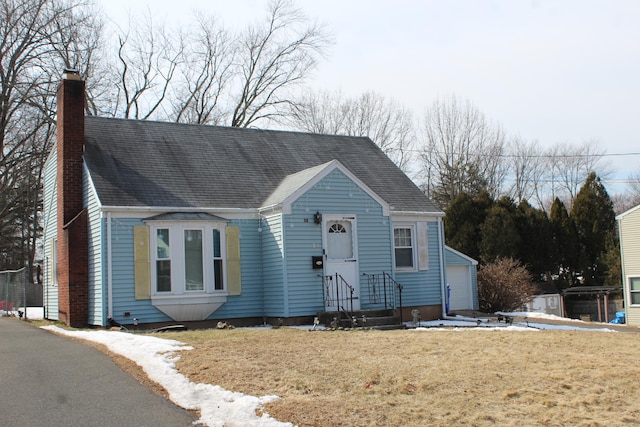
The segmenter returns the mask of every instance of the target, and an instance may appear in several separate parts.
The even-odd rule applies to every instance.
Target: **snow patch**
[[[256,397],[223,389],[219,386],[192,382],[176,370],[175,363],[180,357],[175,353],[194,349],[178,341],[116,331],[70,331],[54,326],[43,326],[44,329],[60,334],[106,345],[110,350],[131,360],[141,366],[149,378],[163,386],[168,392],[171,401],[185,409],[200,410],[201,418],[197,422],[213,427],[253,426],[258,427],[292,427],[291,423],[279,422],[265,413],[259,417],[255,412],[265,404],[277,400],[278,396],[268,396]]]

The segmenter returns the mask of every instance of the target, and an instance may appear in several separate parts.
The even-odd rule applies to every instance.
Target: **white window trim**
[[[631,276],[627,276],[627,289],[628,301],[630,306],[639,307],[640,307],[640,303],[635,303],[631,302],[633,301],[632,297],[635,293],[636,294],[640,295],[640,290],[632,290],[631,285],[631,280],[634,279],[640,279],[640,275],[635,275]]]
[[[416,227],[416,223],[394,223],[393,226],[392,245],[393,243],[393,262],[395,270],[399,272],[414,272],[418,271],[418,259],[417,254],[418,250],[417,239]],[[400,266],[396,266],[396,258],[395,231],[397,229],[409,229],[411,237],[412,263],[412,267]]]
[[[206,221],[154,221],[150,226],[151,299],[156,302],[173,303],[177,301],[185,304],[188,300],[213,301],[228,295],[227,287],[226,250],[226,222]],[[184,250],[184,230],[196,230],[201,229],[203,233],[203,242],[204,290],[186,290]],[[157,292],[157,274],[156,270],[157,252],[157,229],[169,229],[171,271],[171,292]],[[220,239],[220,247],[223,270],[222,278],[223,282],[223,290],[215,290],[213,235],[214,229],[219,231]]]

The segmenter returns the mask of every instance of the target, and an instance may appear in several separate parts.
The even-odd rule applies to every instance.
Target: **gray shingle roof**
[[[312,134],[306,133],[157,122],[91,117],[85,117],[85,160],[102,205],[112,206],[195,208],[257,208],[262,206],[283,183],[293,175],[336,159],[390,205],[393,211],[440,212],[439,208],[424,195],[405,174],[396,167],[369,138]]]

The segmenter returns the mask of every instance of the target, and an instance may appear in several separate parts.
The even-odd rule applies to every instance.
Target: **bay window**
[[[151,270],[152,294],[156,296],[184,295],[220,292],[225,291],[224,250],[224,229],[227,223],[207,222],[180,222],[166,223],[152,224],[152,265],[156,266]]]

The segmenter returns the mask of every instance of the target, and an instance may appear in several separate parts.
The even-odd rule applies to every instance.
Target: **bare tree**
[[[149,12],[141,22],[130,23],[127,31],[118,35],[117,48],[117,88],[116,101],[112,111],[113,115],[126,118],[145,119],[156,117],[161,113],[168,115],[162,109],[169,96],[174,76],[184,52],[183,35],[179,32],[174,32],[162,25],[156,27]]]
[[[336,134],[355,136],[369,136],[393,162],[405,172],[409,172],[410,168],[411,154],[416,139],[412,113],[398,103],[383,96],[372,92],[367,92],[356,98],[344,98],[340,92],[318,92],[308,91],[295,105],[288,123],[293,127],[300,130],[317,133]]]
[[[321,26],[312,24],[303,16],[299,9],[294,8],[292,2],[285,0],[273,0],[270,5],[269,13],[264,24],[251,26],[240,36],[236,62],[238,69],[237,84],[231,96],[232,102],[230,125],[236,127],[247,127],[262,119],[278,120],[292,101],[290,90],[307,78],[330,43],[330,39]]]
[[[423,166],[423,173],[427,180],[427,194],[444,208],[462,191],[476,196],[482,190],[487,190],[494,199],[499,194],[507,171],[504,159],[505,134],[499,125],[491,124],[479,110],[468,101],[462,103],[454,95],[444,99],[439,99],[426,111],[424,119],[424,133],[425,139],[421,154]]]
[[[180,82],[172,95],[173,113],[171,119],[178,122],[183,122],[203,124],[222,124],[226,114],[224,105],[225,97],[229,91],[234,69],[235,48],[230,34],[211,17],[199,15],[196,30],[189,34],[181,62],[186,65],[180,68]]]
[[[537,141],[527,142],[515,136],[509,143],[510,174],[513,182],[510,188],[508,195],[519,203],[526,201],[530,202],[535,199],[540,208],[544,209],[545,204],[543,198],[547,188],[548,181],[547,164],[548,162]]]
[[[552,168],[552,182],[554,186],[552,189],[552,196],[555,196],[556,191],[567,192],[571,206],[581,186],[585,181],[591,172],[596,172],[603,179],[611,174],[611,166],[604,161],[604,151],[598,148],[598,144],[594,141],[585,141],[582,145],[578,145],[567,143],[561,143],[557,144],[550,149],[547,155],[550,160],[550,168]],[[558,182],[558,188],[554,187]]]
[[[55,118],[55,99],[54,94],[63,66],[72,67],[88,59],[94,51],[100,30],[96,21],[91,19],[91,11],[84,0],[5,0],[0,3],[0,227],[3,237],[0,242],[1,267],[33,267],[36,243],[40,235],[40,212],[42,205],[42,169],[53,141]]]

